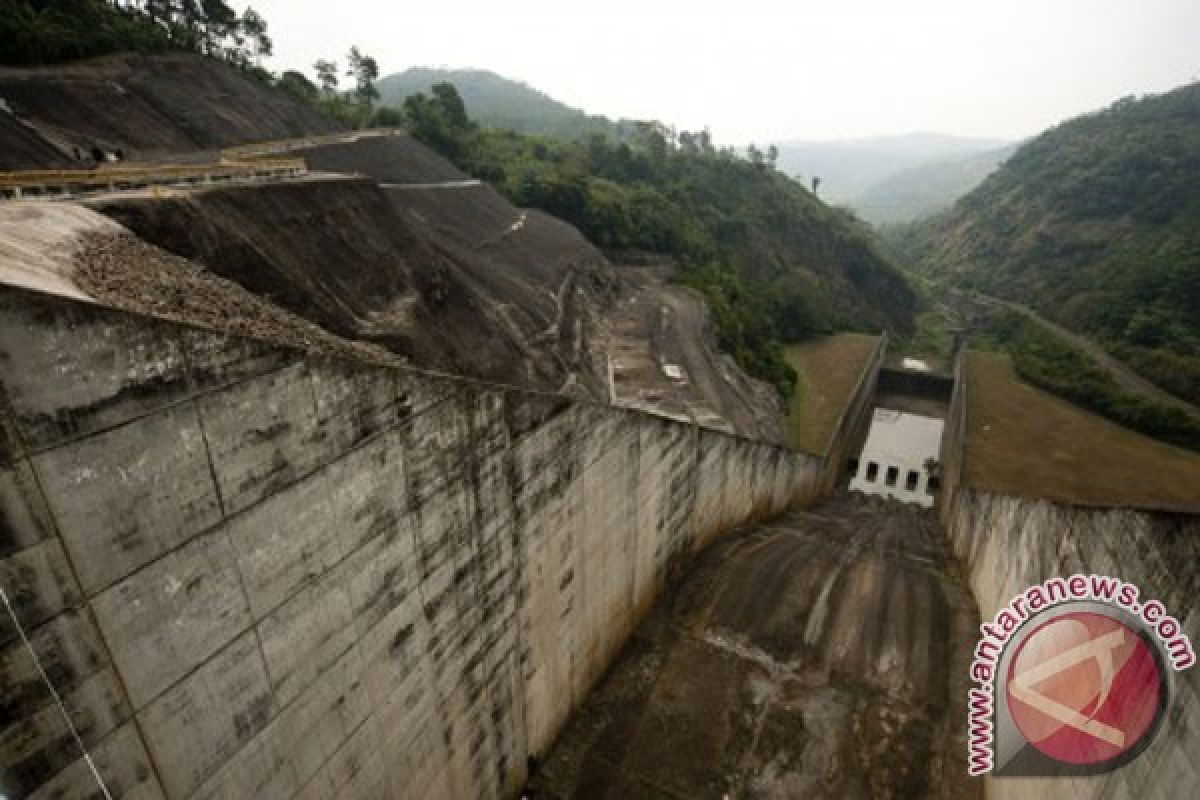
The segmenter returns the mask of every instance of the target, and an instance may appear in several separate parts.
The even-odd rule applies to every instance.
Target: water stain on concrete
[[[531,783],[538,798],[662,797],[667,798],[963,798],[979,796],[979,786],[967,780],[961,727],[971,636],[979,613],[946,547],[934,513],[878,498],[846,493],[809,510],[792,512],[714,545],[642,623],[618,661],[559,738]]]

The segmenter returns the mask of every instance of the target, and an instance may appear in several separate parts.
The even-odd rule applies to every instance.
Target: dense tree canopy
[[[10,0],[0,0],[0,63],[19,65],[53,63],[124,51],[153,52],[168,50],[188,50],[221,57],[241,66],[255,65],[260,57],[270,55],[272,46],[265,19],[250,7],[240,16],[223,0]]]

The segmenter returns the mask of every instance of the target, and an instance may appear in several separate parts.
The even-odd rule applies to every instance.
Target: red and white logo
[[[1074,611],[1057,616],[1037,627],[1022,640],[1011,659],[1003,683],[1012,720],[1025,740],[1048,758],[1070,765],[1097,765],[1117,759],[1141,746],[1152,733],[1166,688],[1158,659],[1144,637],[1113,616],[1089,611]]]

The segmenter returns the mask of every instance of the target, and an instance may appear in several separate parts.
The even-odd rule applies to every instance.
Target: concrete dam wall
[[[9,796],[100,797],[100,789],[30,654],[32,647],[113,798],[507,797],[524,783],[528,757],[541,755],[652,603],[672,564],[737,526],[817,496],[825,460],[650,415],[425,373],[314,357],[256,341],[112,311],[47,295],[0,289],[0,380],[2,387],[0,582],[29,641],[0,613],[3,792]]]
[[[971,456],[966,441],[971,423],[967,393],[969,385],[961,361],[943,443],[945,477],[942,516],[953,550],[964,565],[983,620],[988,621],[1018,593],[1049,578],[1092,573],[1115,576],[1139,586],[1143,599],[1159,599],[1194,643],[1200,636],[1196,599],[1200,592],[1200,514],[1079,505],[982,488],[980,479],[970,477],[964,463]],[[1200,671],[1194,668],[1174,673],[1173,693],[1162,730],[1147,751],[1117,771],[1093,777],[1021,778],[988,778],[987,796],[1001,800],[1102,799],[1136,797],[1149,800],[1195,797],[1200,793]]]
[[[1200,632],[1195,600],[1200,593],[1200,518],[1130,510],[1074,508],[1038,499],[1009,496],[960,488],[949,511],[949,532],[956,554],[966,563],[970,582],[985,621],[1023,590],[1050,577],[1093,573],[1119,577],[1140,587],[1144,597],[1160,599],[1194,643]],[[1200,781],[1200,671],[1190,669],[1174,674],[1173,698],[1161,732],[1147,751],[1125,767],[1104,776],[1048,779],[989,779],[988,794],[991,798],[1021,800],[1070,798],[1109,799],[1135,797],[1151,800],[1195,797]]]

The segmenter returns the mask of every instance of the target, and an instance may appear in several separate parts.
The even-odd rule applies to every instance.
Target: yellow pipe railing
[[[406,135],[404,128],[375,128],[356,131],[347,131],[240,145],[226,148],[221,151],[222,157],[232,159],[257,158],[261,156],[287,152],[292,150],[351,141],[363,138]]]
[[[27,189],[68,189],[82,187],[96,187],[161,184],[182,181],[215,180],[251,176],[301,175],[308,171],[304,159],[287,159],[265,159],[239,162],[224,160],[218,164],[182,165],[158,164],[132,167],[107,166],[89,170],[33,170],[0,172],[0,190]]]
[[[306,161],[298,158],[271,158],[271,156],[297,149],[385,136],[406,135],[402,128],[378,128],[359,131],[348,131],[241,145],[222,149],[219,164],[178,165],[174,164],[150,164],[135,166],[102,166],[88,170],[32,170],[0,172],[0,193],[19,196],[24,189],[32,192],[57,190],[62,192],[89,187],[126,187],[262,176],[295,176],[307,172]]]

